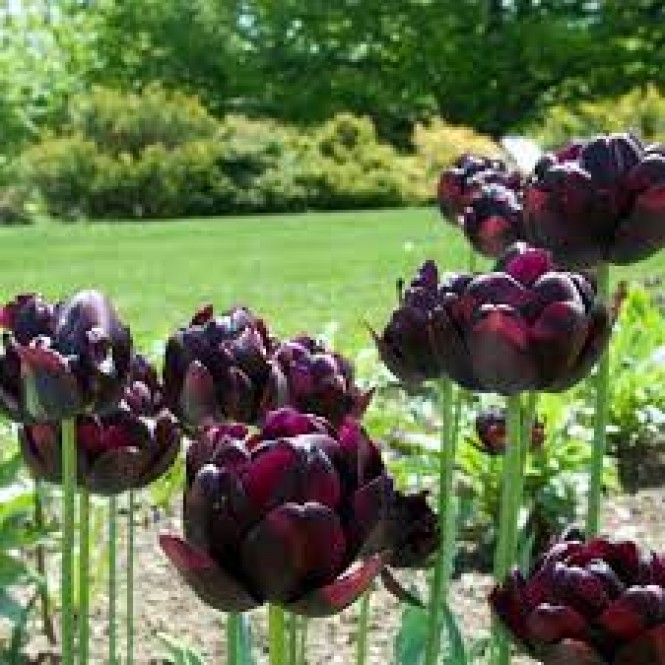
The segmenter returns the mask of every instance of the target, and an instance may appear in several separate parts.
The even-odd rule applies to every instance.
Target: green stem
[[[297,665],[306,665],[307,631],[308,633],[308,619],[303,617],[301,622],[300,635],[299,655],[298,656]]]
[[[113,495],[109,500],[108,544],[109,589],[108,608],[109,665],[117,665],[117,633],[116,610],[117,582],[117,498]]]
[[[74,665],[75,654],[74,605],[73,562],[75,538],[76,460],[76,428],[75,419],[68,419],[61,422],[62,467],[63,517],[62,535],[61,604],[62,617],[61,622],[62,665]]]
[[[46,529],[44,515],[42,494],[44,490],[43,484],[39,479],[35,480],[34,503],[34,516],[36,529],[40,537],[40,541],[36,548],[36,562],[37,570],[41,580],[39,587],[39,592],[41,620],[44,633],[50,645],[56,644],[57,640],[52,620],[50,604],[49,578],[46,563],[45,547],[42,539],[46,534]]]
[[[79,518],[80,526],[80,552],[79,575],[79,591],[80,597],[79,610],[80,614],[79,621],[79,662],[83,665],[87,665],[89,657],[89,606],[90,596],[89,581],[90,559],[90,495],[87,488],[82,487],[80,491],[80,514]]]
[[[609,400],[609,380],[610,366],[609,352],[607,348],[599,361],[596,378],[596,388],[594,438],[592,455],[590,467],[590,480],[586,529],[586,536],[590,538],[598,534],[600,524],[600,515],[603,466],[606,449],[606,433],[608,420]],[[610,275],[609,264],[602,264],[598,269],[597,281],[598,295],[605,303],[609,305],[609,289]]]
[[[361,599],[360,610],[357,626],[357,638],[356,661],[356,665],[366,665],[367,659],[368,628],[369,622],[371,595],[371,591],[368,590]]]
[[[469,243],[468,266],[468,270],[470,273],[474,273],[476,269],[477,259],[477,255],[473,246]]]
[[[134,560],[135,538],[135,492],[130,490],[128,498],[128,520],[127,543],[127,594],[126,601],[127,605],[126,626],[127,639],[126,646],[126,665],[133,665],[134,661]]]
[[[495,555],[494,575],[497,582],[502,582],[515,562],[519,529],[519,515],[522,501],[523,483],[523,469],[526,445],[523,436],[521,399],[519,395],[507,397],[507,451],[504,459],[498,540]],[[497,622],[495,622],[493,633],[495,652],[493,662],[497,665],[508,665],[510,661],[510,646],[506,635]]]
[[[240,665],[239,660],[239,645],[240,623],[241,618],[239,614],[235,613],[228,613],[226,623],[227,655],[227,665]]]
[[[298,617],[294,614],[289,614],[289,657],[288,661],[289,665],[297,665],[297,656],[298,634]]]
[[[285,634],[285,616],[283,608],[273,605],[269,605],[268,609],[269,615],[268,619],[269,627],[269,665],[286,665]]]
[[[450,558],[454,544],[451,539],[450,519],[450,512],[455,508],[452,500],[456,446],[456,439],[454,433],[453,385],[449,378],[443,378],[440,383],[442,424],[438,497],[438,507],[441,537],[430,594],[427,649],[424,665],[433,665],[437,664],[440,647],[440,608],[447,600],[450,577]],[[458,394],[458,400],[462,397]]]

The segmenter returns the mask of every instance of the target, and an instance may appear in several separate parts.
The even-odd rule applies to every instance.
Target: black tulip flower
[[[272,372],[270,358],[275,342],[270,336],[262,320],[255,317],[251,311],[243,307],[236,307],[219,316],[214,316],[212,307],[208,306],[196,314],[188,327],[180,329],[167,342],[164,369],[164,387],[167,404],[188,427],[196,427],[205,423],[228,419],[244,422],[256,422],[259,418]]]
[[[644,145],[632,134],[613,134],[592,139],[583,143],[574,143],[558,153],[546,155],[536,167],[533,179],[525,191],[524,210],[526,239],[533,244],[550,249],[560,264],[573,267],[592,267],[601,262],[628,264],[648,257],[665,245],[665,155],[661,148]]]
[[[483,185],[492,184],[501,184],[511,189],[518,190],[522,182],[519,174],[508,170],[503,161],[470,154],[463,154],[455,162],[452,167],[443,171],[440,177],[437,189],[437,199],[442,215],[453,224],[457,224],[459,219],[472,198]]]
[[[98,291],[82,291],[62,303],[52,304],[37,294],[20,295],[0,309],[0,327],[4,328],[3,349],[0,353],[0,410],[13,420],[24,423],[61,421],[83,413],[92,414],[104,412],[114,407],[122,396],[130,365],[132,343],[129,331],[120,321],[110,301]]]
[[[510,246],[524,237],[521,201],[517,192],[510,188],[500,184],[483,185],[471,199],[463,214],[463,228],[465,235],[476,251],[488,257],[499,258]]]
[[[302,412],[311,413],[322,416],[327,419],[334,425],[339,425],[347,415],[360,420],[366,410],[372,397],[372,391],[363,391],[356,385],[354,369],[351,363],[341,355],[329,350],[320,343],[308,336],[300,336],[278,345],[273,357],[273,379],[268,383],[269,390],[265,402],[268,410],[287,405],[291,406]]]
[[[103,415],[79,416],[76,421],[76,441],[78,484],[99,495],[115,495],[131,489],[139,489],[149,485],[168,471],[177,457],[180,445],[180,428],[174,416],[164,407],[162,387],[155,370],[143,357],[136,355],[132,359],[129,381],[121,401],[114,410]],[[40,423],[21,427],[20,433],[21,448],[24,459],[35,477],[58,484],[62,481],[60,425]]]
[[[578,540],[559,541],[541,556],[527,577],[516,570],[490,595],[490,603],[494,611],[513,636],[535,657],[548,665],[665,665],[665,559],[654,554],[642,554],[633,542],[614,542],[600,538],[585,543]]]
[[[392,512],[394,489],[377,448],[353,419],[346,419],[337,430],[322,418],[285,408],[269,413],[260,431],[252,435],[244,425],[214,425],[204,429],[187,453],[184,516],[185,539],[166,534],[160,538],[163,551],[202,600],[220,611],[243,612],[266,602],[280,605],[295,613],[310,616],[326,616],[340,611],[356,600],[368,588],[390,558],[392,545],[387,538],[395,529],[384,522]]]
[[[479,412],[475,422],[475,427],[478,440],[478,449],[492,456],[504,454],[506,450],[507,438],[506,409],[502,407],[492,407]],[[545,440],[545,432],[544,423],[537,418],[532,426],[531,441],[531,451],[535,452],[541,449]]]
[[[426,262],[405,292],[381,336],[374,334],[380,355],[389,369],[406,384],[413,384],[447,375],[465,388],[508,395],[530,390],[549,391],[565,390],[585,376],[600,356],[609,338],[610,326],[607,310],[597,299],[593,286],[584,276],[556,270],[548,252],[517,243],[498,262],[493,272],[479,275],[453,274],[441,276],[434,262]]]

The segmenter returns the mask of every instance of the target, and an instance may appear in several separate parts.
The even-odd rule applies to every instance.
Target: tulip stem
[[[286,665],[285,634],[285,614],[283,609],[277,606],[271,604],[268,608],[269,616],[268,615],[269,631],[269,665]]]
[[[108,609],[109,665],[117,665],[117,631],[116,616],[117,574],[117,498],[112,495],[109,499],[108,547],[109,587]]]
[[[473,246],[469,243],[468,267],[469,273],[474,273],[476,269],[477,255]]]
[[[599,532],[603,468],[606,449],[606,435],[609,405],[609,380],[610,366],[609,349],[606,349],[599,360],[596,379],[594,438],[590,470],[587,520],[586,525],[586,538],[594,537]],[[599,298],[607,305],[609,304],[609,287],[610,275],[609,264],[605,263],[599,266],[597,274],[597,289]]]
[[[358,622],[357,644],[356,653],[356,665],[366,665],[367,659],[368,633],[371,597],[371,591],[368,590],[362,597],[360,607]]]
[[[51,612],[48,571],[46,565],[46,556],[44,543],[40,541],[36,548],[36,559],[37,571],[41,579],[39,587],[41,618],[44,633],[50,645],[56,644],[57,640],[52,619]],[[34,516],[36,528],[41,539],[46,533],[46,529],[44,516],[43,501],[44,485],[39,479],[35,479],[35,489],[33,497],[34,501]]]
[[[135,492],[130,489],[128,497],[128,519],[127,542],[127,593],[126,600],[127,606],[126,610],[127,614],[126,619],[126,665],[133,665],[134,661],[134,560],[135,535]]]
[[[241,618],[239,614],[235,613],[228,613],[226,623],[227,655],[227,665],[240,665],[239,658],[239,644],[240,624]]]
[[[496,581],[501,584],[515,562],[519,530],[519,517],[522,500],[526,439],[523,435],[522,412],[522,398],[518,395],[507,397],[507,449],[503,465],[499,531],[495,554],[494,575]],[[495,665],[508,665],[510,661],[510,645],[505,633],[499,624],[495,621],[493,633]]]
[[[297,665],[297,654],[298,632],[298,617],[294,614],[289,614],[289,657],[288,661],[289,665]]]
[[[61,631],[62,665],[74,665],[75,654],[74,603],[73,593],[74,589],[73,564],[75,537],[76,483],[76,428],[75,419],[66,419],[61,422],[62,467],[63,517],[61,576]]]
[[[80,599],[79,604],[79,661],[81,665],[87,665],[89,657],[89,607],[90,595],[89,580],[90,558],[90,495],[87,487],[81,487],[80,492],[80,522],[79,590]]]
[[[450,379],[446,377],[439,382],[442,420],[438,499],[438,509],[440,524],[440,544],[438,549],[433,579],[430,592],[428,635],[424,665],[435,665],[438,661],[440,646],[440,608],[447,602],[448,590],[451,574],[450,558],[454,544],[454,529],[449,528],[451,513],[454,509],[453,488],[456,445],[453,391],[453,385]],[[461,399],[461,392],[458,392],[457,399]]]

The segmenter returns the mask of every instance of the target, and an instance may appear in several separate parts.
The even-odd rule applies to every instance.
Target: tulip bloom
[[[517,192],[503,185],[494,184],[481,187],[471,199],[464,211],[463,220],[463,228],[465,235],[476,251],[488,257],[499,258],[506,250],[510,246],[524,237],[521,203]]]
[[[559,541],[539,558],[530,574],[525,577],[517,569],[490,595],[490,603],[494,611],[515,638],[533,655],[547,665],[665,665],[665,558],[652,554],[641,554],[633,542],[614,542],[600,538],[584,543],[578,540]]]
[[[62,421],[83,413],[94,414],[107,411],[115,406],[121,397],[129,369],[132,345],[129,329],[122,325],[110,301],[98,291],[81,291],[66,301],[54,305],[37,294],[20,295],[0,309],[0,326],[6,330],[0,355],[0,410],[14,421],[25,423]]]
[[[468,154],[463,154],[455,162],[452,167],[443,171],[440,177],[437,189],[437,199],[442,215],[452,223],[457,224],[458,220],[473,197],[482,185],[493,183],[501,184],[512,189],[519,189],[521,182],[519,174],[507,170],[506,165],[500,160]]]
[[[480,450],[490,455],[501,455],[505,453],[507,444],[506,409],[495,407],[481,411],[476,418],[475,427],[479,442],[477,446]],[[536,419],[533,424],[531,438],[531,452],[541,450],[545,440],[545,430],[543,422]]]
[[[139,489],[152,483],[171,467],[179,452],[180,430],[174,416],[163,406],[163,392],[156,372],[142,356],[134,356],[131,365],[130,379],[121,402],[112,412],[98,416],[79,416],[76,421],[77,464],[78,484],[99,495],[115,495],[131,489]],[[21,450],[25,460],[35,477],[58,484],[62,483],[60,425],[40,423],[21,427],[20,433]]]
[[[195,427],[207,422],[229,419],[245,422],[256,422],[261,412],[271,372],[270,354],[275,344],[264,323],[245,308],[237,307],[217,317],[209,305],[196,314],[188,327],[178,330],[167,342],[164,369],[164,386],[167,404],[188,427]]]
[[[266,399],[267,410],[286,405],[292,406],[300,411],[319,415],[329,420],[334,425],[339,425],[347,415],[360,419],[368,407],[373,391],[362,392],[355,383],[354,369],[351,363],[339,354],[329,350],[312,338],[303,335],[281,344],[275,351],[273,369],[277,378],[269,383],[272,393]]]
[[[550,249],[561,264],[572,267],[592,267],[601,262],[628,264],[641,260],[653,254],[665,245],[665,155],[660,147],[645,146],[632,134],[613,134],[592,139],[584,143],[574,143],[558,153],[546,155],[536,167],[534,178],[525,191],[524,210],[526,239],[535,245]]]
[[[600,356],[608,341],[610,330],[609,317],[604,305],[598,301],[593,286],[584,276],[557,270],[548,252],[517,243],[502,258],[491,273],[478,275],[462,274],[440,275],[434,262],[426,262],[401,299],[382,335],[374,335],[381,357],[390,370],[405,383],[413,384],[447,375],[465,388],[509,395],[531,390],[558,391],[567,389],[586,375]]]
[[[213,425],[202,431],[187,453],[184,511],[185,540],[173,535],[162,535],[161,548],[203,601],[224,612],[243,612],[268,601],[305,616],[326,616],[341,611],[364,593],[392,555],[408,559],[408,544],[418,540],[414,532],[395,543],[387,539],[399,530],[390,521],[395,513],[393,484],[383,464],[378,448],[352,419],[344,421],[338,431],[322,418],[283,408],[268,415],[260,432],[253,434],[243,425]],[[404,515],[403,503],[398,511]]]

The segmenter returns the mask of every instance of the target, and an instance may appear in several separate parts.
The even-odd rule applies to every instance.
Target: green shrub
[[[552,148],[563,144],[576,137],[585,137],[604,132],[633,130],[648,141],[665,141],[665,98],[653,85],[633,90],[619,97],[592,102],[583,102],[565,106],[559,105],[551,107],[546,113],[541,124],[532,128],[530,132],[546,148]]]
[[[72,100],[67,119],[58,133],[44,135],[39,142],[28,147],[11,167],[23,188],[39,194],[51,215],[75,219],[83,217],[163,217],[397,206],[423,203],[433,198],[435,175],[466,148],[494,155],[499,150],[491,141],[464,128],[450,127],[438,121],[415,128],[416,155],[400,155],[393,146],[380,142],[371,119],[341,113],[317,127],[308,129],[234,115],[218,120],[209,114],[196,98],[153,85],[138,94],[99,88]]]

